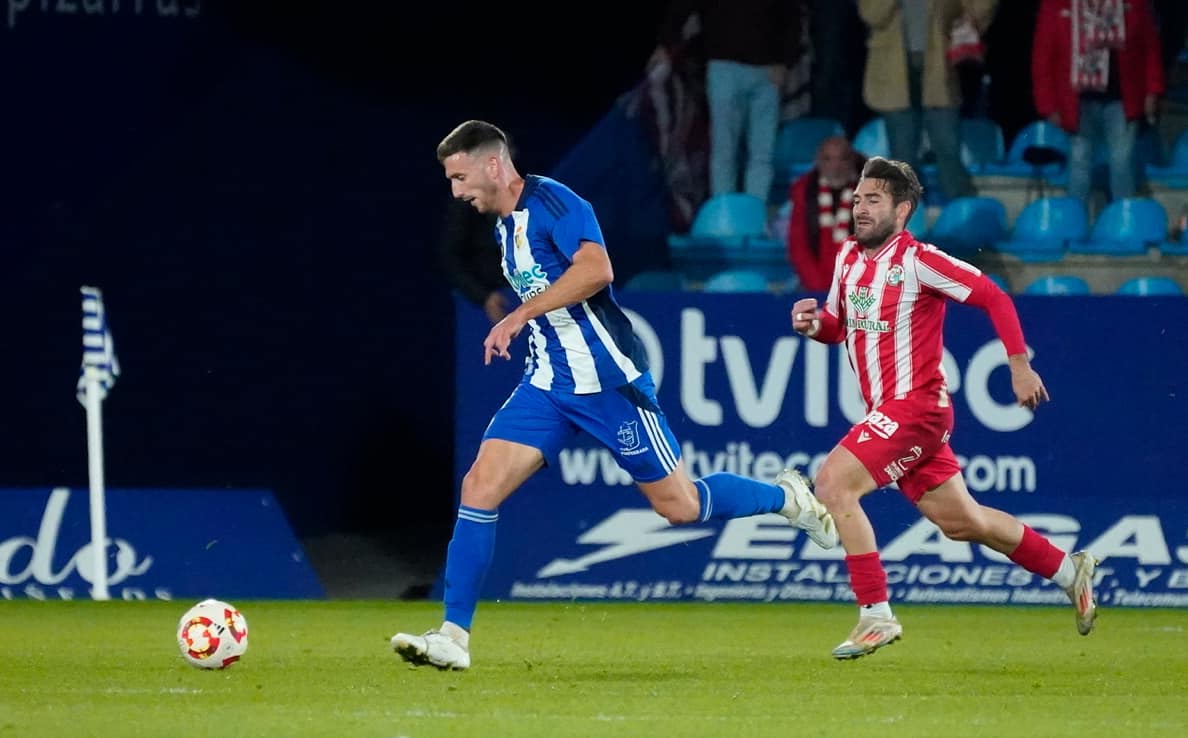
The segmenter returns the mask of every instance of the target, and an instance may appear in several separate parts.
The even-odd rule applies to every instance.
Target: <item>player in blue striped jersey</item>
[[[459,125],[436,148],[454,197],[498,218],[494,235],[502,249],[503,272],[522,303],[491,329],[483,344],[485,365],[495,358],[511,359],[510,344],[528,327],[528,354],[523,378],[489,423],[473,464],[463,479],[458,512],[445,566],[444,621],[440,627],[420,635],[396,633],[391,647],[407,661],[450,669],[470,668],[469,635],[483,579],[493,557],[499,505],[583,430],[612,452],[657,513],[675,525],[779,512],[825,549],[837,544],[836,524],[798,473],[789,469],[768,483],[720,471],[692,481],[680,461],[680,447],[661,410],[642,344],[613,296],[613,268],[592,206],[562,183],[544,176],[521,176],[512,163],[506,135],[491,123],[472,120]]]

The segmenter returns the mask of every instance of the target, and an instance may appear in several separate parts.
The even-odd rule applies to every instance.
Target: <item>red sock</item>
[[[1024,524],[1022,538],[1018,546],[1009,556],[1010,560],[1031,572],[1038,574],[1049,580],[1056,572],[1064,559],[1065,552],[1057,548],[1046,538]]]
[[[858,555],[846,555],[845,560],[849,575],[852,589],[855,595],[859,606],[865,606],[881,602],[888,601],[887,578],[879,558],[879,553],[877,551]]]

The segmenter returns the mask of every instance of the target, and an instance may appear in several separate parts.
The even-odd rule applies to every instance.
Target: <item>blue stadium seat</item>
[[[1065,175],[1065,165],[1070,149],[1070,140],[1068,134],[1059,127],[1041,119],[1027,124],[1016,133],[1002,161],[985,165],[983,173],[990,174],[1031,178],[1042,178],[1050,182],[1060,181]],[[1052,152],[1057,159],[1044,164],[1042,158],[1037,159],[1034,155],[1040,151]]]
[[[982,249],[990,248],[1005,237],[1007,230],[1007,218],[1004,204],[995,198],[984,196],[957,197],[944,206],[928,233],[928,240],[940,248],[958,257],[970,256]]]
[[[686,286],[686,281],[684,276],[680,271],[663,269],[656,269],[642,271],[632,276],[622,288],[626,291],[683,291]]]
[[[1139,276],[1126,281],[1117,289],[1117,294],[1122,295],[1144,296],[1171,295],[1183,295],[1184,291],[1178,282],[1171,277],[1161,276]]]
[[[1087,240],[1070,242],[1069,252],[1074,253],[1125,256],[1145,254],[1149,248],[1166,242],[1168,237],[1168,218],[1163,206],[1156,200],[1144,197],[1133,197],[1111,201],[1097,216],[1093,223]]]
[[[906,225],[906,229],[918,240],[923,241],[928,241],[928,220],[925,205],[921,201]]]
[[[1071,275],[1054,275],[1039,278],[1028,285],[1024,290],[1024,294],[1033,295],[1090,295],[1090,289],[1088,284],[1083,278]]]
[[[781,124],[777,136],[773,158],[774,171],[773,196],[779,195],[782,200],[787,198],[787,188],[793,180],[814,166],[817,147],[821,141],[832,136],[845,136],[845,128],[835,118],[804,116],[788,120]]]
[[[758,270],[742,268],[732,268],[720,271],[712,275],[704,284],[703,288],[705,292],[716,293],[744,293],[767,292],[771,290],[768,278],[764,273]]]
[[[1171,188],[1188,188],[1188,128],[1179,134],[1174,141],[1172,148],[1164,164],[1148,162],[1145,166],[1145,175],[1150,182]]]
[[[989,165],[1000,162],[1005,158],[1004,134],[1000,125],[994,120],[987,118],[961,118],[960,125],[961,158],[967,169],[974,175],[984,172]]]
[[[867,157],[877,156],[890,157],[890,146],[887,134],[885,120],[881,117],[873,117],[860,127],[852,141],[853,148],[860,153]]]
[[[1000,253],[1011,254],[1024,261],[1034,262],[1060,260],[1071,242],[1084,240],[1090,232],[1088,211],[1082,200],[1065,196],[1039,198],[1027,204],[1016,218],[1009,237],[997,243],[996,248]]]
[[[708,242],[726,245],[743,245],[748,238],[764,238],[766,223],[766,203],[760,198],[745,193],[733,192],[711,196],[699,207],[687,237],[670,237],[669,244],[676,247]]]
[[[733,267],[753,268],[770,272],[773,278],[786,278],[789,272],[785,246],[782,240],[767,237],[767,205],[761,198],[743,193],[726,193],[708,198],[697,211],[688,234],[670,234],[667,240],[672,266],[693,281],[705,280],[716,271]]]

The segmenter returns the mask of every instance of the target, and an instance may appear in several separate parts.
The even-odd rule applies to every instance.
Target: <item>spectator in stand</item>
[[[789,260],[800,281],[800,289],[815,292],[827,292],[832,282],[835,260],[842,243],[854,233],[851,212],[854,193],[866,158],[853,149],[849,140],[842,136],[834,136],[824,139],[817,147],[814,168],[797,178],[790,187],[791,214],[787,235],[787,251]]]
[[[1086,201],[1091,191],[1095,147],[1104,145],[1107,155],[1110,200],[1136,195],[1136,142],[1140,121],[1156,122],[1159,99],[1165,88],[1159,36],[1149,0],[1041,0],[1032,49],[1033,96],[1038,114],[1068,132],[1071,138],[1068,166],[1068,194]]]
[[[859,13],[869,29],[868,52],[864,76],[864,98],[868,106],[885,119],[892,158],[907,162],[915,169],[919,169],[922,131],[926,131],[936,163],[940,188],[949,199],[976,194],[972,179],[960,158],[959,123],[960,100],[958,75],[949,55],[955,31],[968,34],[971,29],[979,38],[985,33],[996,11],[997,0],[858,0]],[[959,36],[961,47],[969,42]]]
[[[839,120],[848,136],[853,136],[870,114],[862,100],[861,79],[854,73],[854,69],[864,64],[866,56],[865,27],[858,13],[857,0],[831,0],[827,2],[810,2],[808,25],[812,59],[810,77],[812,115]]]
[[[705,80],[710,126],[710,195],[742,191],[768,201],[773,175],[773,157],[780,116],[780,100],[788,65],[800,56],[801,27],[800,4],[783,0],[673,0],[661,27],[659,44],[648,61],[648,68],[671,66],[672,53],[689,39],[685,27],[695,15],[707,62]],[[740,168],[740,157],[745,150],[745,161]]]

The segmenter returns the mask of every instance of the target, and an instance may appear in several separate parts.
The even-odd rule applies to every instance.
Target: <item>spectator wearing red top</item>
[[[844,136],[834,136],[824,139],[817,147],[814,168],[797,178],[790,187],[791,214],[787,234],[787,252],[789,261],[800,280],[800,287],[806,291],[825,292],[831,285],[835,260],[842,243],[853,234],[851,214],[853,193],[866,158],[854,150]]]
[[[1033,97],[1038,113],[1071,135],[1068,168],[1068,195],[1085,200],[1090,192],[1095,146],[1106,146],[1111,199],[1131,197],[1136,193],[1136,139],[1141,118],[1155,122],[1160,95],[1165,91],[1160,39],[1149,0],[1041,0],[1032,50]]]

